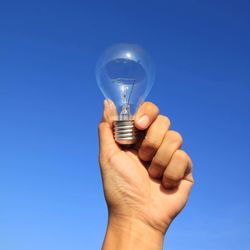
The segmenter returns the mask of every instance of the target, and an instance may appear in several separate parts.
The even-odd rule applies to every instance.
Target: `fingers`
[[[139,150],[139,157],[144,161],[151,161],[155,154],[158,149],[162,143],[164,137],[170,126],[170,121],[167,117],[160,115],[159,115],[149,128],[144,139],[143,140]]]
[[[138,153],[139,158],[144,161],[150,162],[150,165],[148,169],[149,175],[153,178],[160,179],[164,188],[171,189],[178,186],[178,190],[182,192],[182,187],[188,186],[188,189],[183,188],[183,189],[187,196],[193,184],[192,169],[192,163],[190,157],[184,151],[180,149],[182,145],[182,136],[177,131],[169,130],[170,126],[170,122],[168,118],[159,114],[159,109],[152,103],[146,101],[139,109],[135,118],[135,126],[141,130],[146,130],[146,136],[142,141],[139,148]],[[117,111],[114,102],[105,100],[104,103],[104,109],[103,118],[99,126],[100,157],[101,167],[103,167],[113,154],[122,150],[120,148],[114,140],[112,126],[113,121],[117,115]]]
[[[135,126],[140,130],[144,130],[148,128],[151,124],[157,117],[159,113],[159,110],[157,106],[150,102],[147,102],[143,103],[137,112],[135,119]]]
[[[117,110],[115,105],[112,100],[108,99],[104,100],[104,110],[102,120],[103,121],[109,123],[112,127],[112,123],[115,119],[116,121],[118,116],[117,114]]]
[[[103,121],[99,124],[98,128],[99,140],[100,148],[101,152],[105,147],[113,145],[117,145],[116,144],[113,137],[112,128],[111,128],[109,123]]]
[[[182,150],[177,150],[173,155],[169,163],[164,172],[162,180],[162,183],[165,188],[173,188],[178,186],[181,180],[185,178],[191,182],[193,182],[192,174],[191,173],[192,167],[192,163],[190,157]]]
[[[112,112],[112,107],[110,103],[106,100],[104,102],[104,109],[102,121],[100,123],[98,129],[99,138],[100,152],[100,162],[103,163],[107,161],[110,157],[111,155],[120,150],[114,139],[113,135],[112,126],[112,117],[109,112]]]
[[[148,170],[151,177],[156,178],[161,178],[174,153],[177,150],[181,147],[182,143],[182,138],[180,134],[178,132],[170,130],[165,135],[162,143],[161,144],[152,160],[151,164]]]

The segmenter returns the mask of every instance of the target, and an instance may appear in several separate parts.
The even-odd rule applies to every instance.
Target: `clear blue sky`
[[[97,157],[98,152],[97,127],[102,111],[103,97],[96,84],[94,72],[97,58],[106,47],[117,42],[131,42],[141,44],[154,58],[157,68],[156,82],[148,99],[159,105],[161,112],[171,117],[173,128],[181,132],[184,138],[184,147],[193,157],[196,182],[189,203],[183,212],[178,216],[168,232],[165,242],[165,249],[171,250],[250,250],[250,244],[250,186],[249,182],[250,168],[250,2],[246,0],[174,1],[83,1],[70,0],[16,1],[8,0],[0,3],[0,250],[61,250],[100,249],[106,227],[107,213],[103,195]]]

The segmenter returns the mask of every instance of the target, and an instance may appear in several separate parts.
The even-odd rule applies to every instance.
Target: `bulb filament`
[[[120,120],[131,120],[131,117],[130,104],[129,104],[132,93],[134,88],[135,80],[136,79],[119,78],[112,81],[115,82],[119,84],[120,86],[122,101],[122,110],[120,114]]]

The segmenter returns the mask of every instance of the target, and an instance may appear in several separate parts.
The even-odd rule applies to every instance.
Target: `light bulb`
[[[139,46],[135,44],[127,44],[116,44],[106,50],[99,59],[96,66],[96,77],[98,85],[104,96],[115,108],[115,112],[111,112],[114,123],[114,137],[117,143],[127,145],[134,144],[137,139],[137,131],[134,125],[134,116],[138,108],[147,96],[153,85],[155,76],[155,67],[149,55]]]

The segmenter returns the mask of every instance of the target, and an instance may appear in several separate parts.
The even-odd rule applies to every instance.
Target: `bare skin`
[[[135,124],[137,128],[145,132],[145,136],[137,147],[129,149],[123,149],[117,145],[113,138],[112,129],[112,121],[110,113],[110,105],[105,100],[103,118],[99,126],[99,138],[100,148],[99,159],[102,175],[105,197],[107,202],[109,215],[106,234],[103,245],[103,250],[120,250],[124,249],[128,250],[132,249],[155,250],[162,249],[164,236],[169,226],[178,213],[183,209],[188,199],[193,184],[192,169],[192,163],[188,154],[181,149],[182,141],[181,135],[177,132],[170,129],[170,122],[167,117],[159,114],[159,109],[153,103],[145,102],[139,109],[135,118]]]

